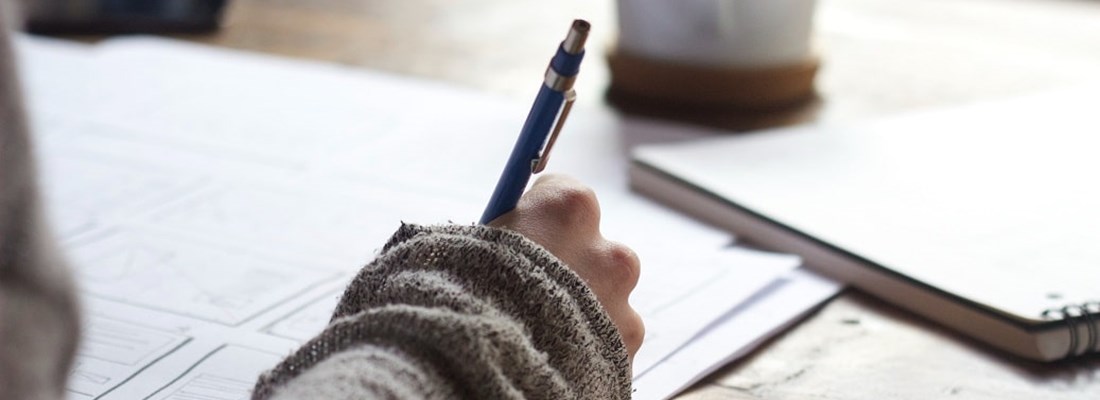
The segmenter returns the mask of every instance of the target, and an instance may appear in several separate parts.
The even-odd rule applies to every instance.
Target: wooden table
[[[947,106],[1070,85],[1100,77],[1100,2],[1066,0],[827,0],[819,2],[815,39],[824,63],[817,84],[822,100],[813,120],[847,122],[923,108]],[[595,25],[588,61],[578,85],[582,106],[603,108],[601,96],[609,80],[603,56],[613,43],[616,27],[614,1],[471,0],[459,2],[447,0],[232,0],[224,30],[212,35],[185,38],[222,46],[328,61],[445,81],[530,101],[551,49],[560,40],[570,19],[583,16]],[[810,318],[750,356],[718,372],[682,397],[686,399],[921,399],[943,397],[978,399],[1100,399],[1100,357],[1047,365],[1013,359],[854,290],[848,290]]]

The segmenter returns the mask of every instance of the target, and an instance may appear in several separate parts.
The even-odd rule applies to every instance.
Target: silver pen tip
[[[572,24],[568,34],[562,44],[563,49],[570,54],[577,54],[582,51],[590,29],[590,25],[586,20],[576,19]]]

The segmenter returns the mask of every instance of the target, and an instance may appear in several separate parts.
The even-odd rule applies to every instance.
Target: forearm
[[[434,394],[427,397],[508,398],[630,398],[630,372],[626,352],[616,328],[582,280],[541,247],[515,233],[478,226],[406,227],[402,227],[376,260],[362,270],[345,293],[328,329],[259,381],[254,398],[310,392],[321,382],[349,382],[339,377],[352,366],[371,375],[358,380],[358,390],[372,394],[380,390],[407,391],[406,384],[374,377],[395,373],[395,369],[407,371],[397,375],[413,377],[418,390]],[[399,358],[404,364],[380,362],[380,353]],[[377,382],[395,382],[381,388]]]

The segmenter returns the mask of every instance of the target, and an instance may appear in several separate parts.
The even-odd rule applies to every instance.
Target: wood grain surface
[[[817,9],[815,43],[823,64],[817,82],[820,100],[798,120],[844,123],[925,108],[942,107],[1079,84],[1100,77],[1100,2],[1064,0],[821,0]],[[580,107],[606,107],[602,95],[609,81],[603,57],[614,44],[616,20],[614,1],[449,0],[233,0],[220,33],[184,38],[227,47],[333,62],[443,81],[528,101],[534,94],[549,55],[573,17],[584,17],[595,27],[586,65],[579,81]],[[810,318],[747,358],[724,369],[681,397],[687,399],[1100,399],[1100,361],[1098,357],[1047,365],[1009,358],[858,292],[847,291]]]

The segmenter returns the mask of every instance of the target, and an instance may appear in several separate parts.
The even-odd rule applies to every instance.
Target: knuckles
[[[641,270],[640,261],[637,255],[633,250],[626,246],[618,243],[611,242],[606,248],[605,255],[607,266],[604,270],[608,271],[611,275],[613,285],[620,288],[628,292],[634,288],[640,278]]]
[[[576,227],[581,226],[598,226],[600,213],[597,199],[593,190],[589,188],[580,186],[568,186],[559,189],[546,200],[545,206],[547,211],[566,226]]]
[[[624,343],[629,353],[633,354],[637,352],[644,340],[646,330],[643,322],[640,316],[635,312],[631,311],[628,316],[625,317],[625,321],[618,327]]]

